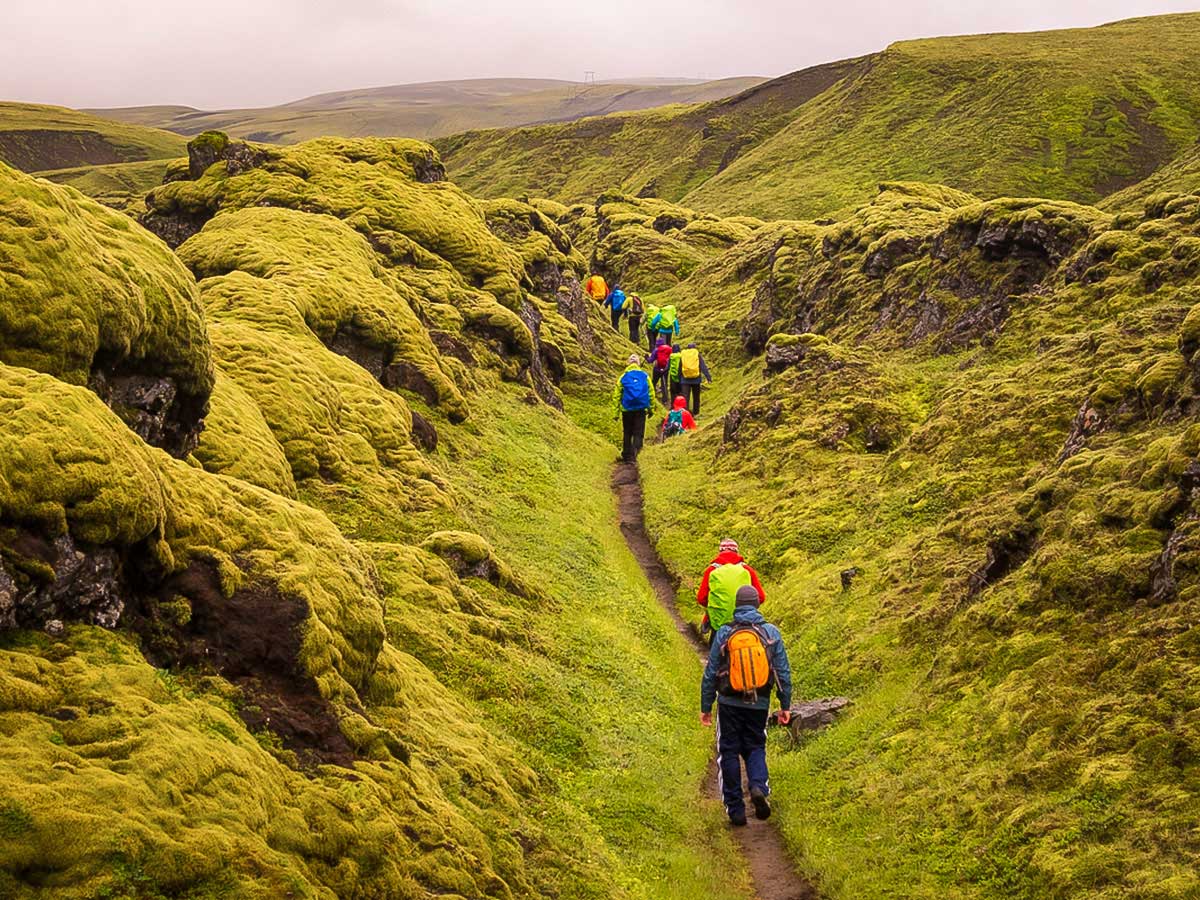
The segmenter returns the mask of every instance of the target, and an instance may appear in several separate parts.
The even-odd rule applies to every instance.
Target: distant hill
[[[940,182],[984,196],[1031,195],[1092,202],[1138,182],[1175,157],[1200,135],[1200,87],[1193,68],[1200,41],[1200,13],[1128,20],[1092,29],[943,38],[899,43],[868,57],[805,70],[758,86],[736,97],[687,108],[659,109],[562,125],[476,133],[438,142],[453,178],[479,194],[545,193],[564,202],[591,200],[601,185],[682,202],[704,211],[777,217],[814,217],[866,201],[881,180],[910,179]]]
[[[705,102],[726,97],[762,82],[762,78],[747,77],[695,83],[684,79],[640,80],[636,83],[598,83],[593,85],[546,79],[502,78],[419,83],[325,93],[275,107],[206,111],[180,106],[155,106],[94,110],[90,112],[133,124],[162,128],[187,136],[217,128],[232,135],[253,140],[286,144],[321,136],[406,136],[430,139],[473,129],[507,127],[540,122],[565,122],[583,117],[671,104]]]
[[[153,128],[108,120],[86,113],[61,107],[0,101],[0,160],[24,171],[33,171],[172,158],[186,155],[186,141],[177,135]]]

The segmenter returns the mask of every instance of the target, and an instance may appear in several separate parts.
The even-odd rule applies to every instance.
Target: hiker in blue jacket
[[[615,285],[610,293],[603,302],[603,306],[610,310],[612,328],[619,333],[620,331],[620,320],[626,313],[625,307],[627,298],[623,289]]]
[[[785,726],[789,723],[792,687],[790,665],[780,631],[761,616],[758,607],[761,598],[754,586],[746,585],[737,590],[733,623],[722,626],[714,636],[701,687],[701,724],[712,725],[712,705],[717,701],[718,774],[724,804],[732,826],[747,825],[742,787],[742,765],[744,761],[756,818],[765,819],[770,816],[770,789],[766,756],[766,734],[771,687],[775,687],[781,707],[778,721]],[[764,687],[750,695],[734,691],[730,684],[736,663],[726,650],[734,636],[739,646],[748,638],[764,651],[769,664],[769,676]]]
[[[651,390],[649,376],[641,367],[641,359],[637,353],[628,357],[628,366],[618,381],[614,393],[614,400],[617,416],[621,417],[623,428],[623,447],[621,461],[627,463],[634,462],[643,446],[647,418],[651,405]]]

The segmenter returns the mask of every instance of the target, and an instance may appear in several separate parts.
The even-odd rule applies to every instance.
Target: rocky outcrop
[[[129,595],[123,572],[122,561],[114,549],[78,544],[68,533],[51,539],[26,530],[13,530],[5,538],[7,564],[0,558],[0,628],[38,628],[53,620],[66,620],[114,628],[120,619]]]
[[[183,459],[198,446],[208,410],[208,396],[181,393],[175,379],[160,375],[108,371],[98,368],[93,371],[88,385],[125,423],[147,443],[165,450],[173,456]]]

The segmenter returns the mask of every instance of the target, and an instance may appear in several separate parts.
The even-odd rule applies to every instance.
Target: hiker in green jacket
[[[669,398],[675,398],[683,395],[681,380],[682,349],[679,343],[672,344],[672,353],[669,359],[668,366]]]
[[[765,595],[757,572],[747,564],[740,554],[737,542],[728,538],[720,541],[718,554],[703,573],[697,595],[697,603],[707,610],[701,625],[701,635],[707,635],[732,621],[737,591],[741,586],[751,586],[756,591],[760,604],[765,601]]]
[[[645,332],[648,345],[648,353],[653,354],[658,336],[655,322],[659,316],[660,308],[654,305],[644,304],[644,314]]]

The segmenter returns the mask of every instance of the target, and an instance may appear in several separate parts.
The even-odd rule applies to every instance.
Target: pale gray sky
[[[580,79],[590,69],[601,79],[654,75],[717,77],[746,74],[777,75],[806,66],[876,50],[895,40],[923,36],[1084,26],[1135,16],[1196,9],[1200,0],[961,0],[957,2],[860,0],[508,0],[134,0],[3,0],[3,29],[0,33],[0,98],[80,106],[108,106],[174,103],[210,108],[275,104],[319,92],[409,82],[473,77],[520,76]]]

